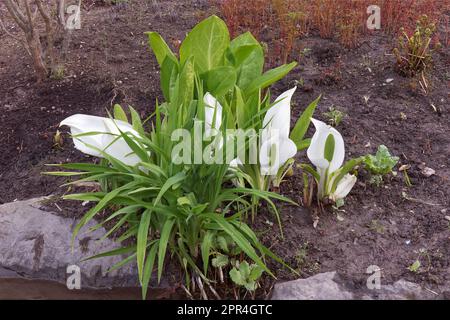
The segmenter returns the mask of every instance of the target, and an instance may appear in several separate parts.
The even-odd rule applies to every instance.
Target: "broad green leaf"
[[[201,75],[205,85],[205,90],[213,95],[213,96],[218,97],[224,95],[235,86],[236,80],[236,72],[233,67],[225,66],[221,66],[210,70]]]
[[[175,56],[167,44],[164,40],[158,33],[154,32],[146,32],[148,39],[149,44],[154,53],[159,65],[161,67],[163,63],[167,56],[169,56],[171,60],[177,61],[175,60],[177,60]]]
[[[269,86],[275,82],[281,79],[295,67],[297,63],[293,61],[292,63],[285,65],[280,66],[276,68],[270,70],[266,72],[261,76],[255,79],[250,83],[245,91],[246,96],[248,96],[260,89],[263,89]]]
[[[262,74],[264,63],[264,52],[258,41],[252,36],[250,32],[246,32],[232,40],[230,44],[230,49],[233,56],[234,63],[237,68],[237,72],[238,78],[237,83],[240,88],[246,89],[251,82]]]
[[[228,29],[225,23],[221,19],[214,15],[197,24],[187,36],[181,45],[180,50],[180,60],[183,64],[189,57],[193,56],[197,70],[201,73],[205,72],[223,64],[223,60],[224,54],[230,42]]]

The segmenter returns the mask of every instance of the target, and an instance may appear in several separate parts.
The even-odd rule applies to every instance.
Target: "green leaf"
[[[252,36],[250,32],[246,32],[231,41],[230,45],[230,49],[232,53],[235,66],[237,67],[237,74],[238,76],[237,85],[245,90],[251,82],[262,74],[264,65],[264,53],[263,49],[257,40]]]
[[[158,247],[158,242],[155,242],[151,247],[145,263],[142,284],[142,298],[145,299],[147,295],[148,286],[152,275],[153,269],[154,264]]]
[[[228,243],[224,236],[217,236],[216,239],[217,246],[224,252],[227,253],[229,252],[228,245]]]
[[[236,82],[236,72],[234,68],[226,66],[221,66],[210,70],[202,74],[202,78],[205,84],[205,90],[213,95],[213,96],[218,97],[224,95],[234,87]]]
[[[223,64],[223,58],[230,41],[229,34],[226,24],[219,18],[214,15],[197,24],[187,36],[180,47],[180,60],[183,64],[189,57],[193,56],[197,70],[201,73],[205,72]]]
[[[177,60],[175,56],[167,44],[164,40],[158,33],[154,32],[146,32],[148,39],[149,44],[154,53],[160,67],[164,64],[163,63],[167,56],[172,60],[176,61]]]
[[[207,274],[209,261],[210,251],[212,247],[213,243],[213,241],[214,233],[208,230],[205,235],[201,244],[201,252],[202,256],[204,273]]]
[[[112,256],[121,255],[132,252],[136,249],[136,246],[131,246],[127,247],[123,247],[98,254],[84,259],[81,261],[85,261],[99,258]]]
[[[177,61],[175,61],[168,57],[166,57],[163,62],[161,68],[161,77],[160,75],[161,88],[163,92],[164,97],[169,103],[171,100],[170,89],[172,86],[178,75],[178,70],[179,66]]]
[[[119,104],[115,104],[114,107],[114,119],[124,121],[124,122],[128,122],[128,119],[126,114],[123,109]]]
[[[238,128],[242,129],[246,129],[245,126],[246,123],[250,117],[248,116],[247,115],[245,105],[240,88],[237,86],[235,86],[235,93],[233,97],[232,105],[232,109],[233,109],[236,116],[236,117]]]
[[[221,268],[225,267],[229,264],[229,260],[227,256],[222,254],[218,254],[215,258],[212,259],[212,265],[216,268]]]
[[[81,228],[86,224],[101,210],[111,201],[118,195],[122,192],[128,188],[131,188],[137,184],[137,182],[133,181],[113,190],[105,195],[96,205],[96,206],[91,209],[83,216],[79,222],[75,227],[72,236],[72,245]]]
[[[303,138],[307,131],[311,121],[314,112],[322,96],[317,97],[305,110],[297,121],[290,135],[290,139],[295,142],[299,151],[304,149],[308,147],[310,140],[305,141]]]
[[[132,127],[143,137],[145,137],[145,131],[140,117],[136,110],[131,106],[129,106],[129,108],[132,120]]]
[[[261,76],[255,79],[250,83],[245,91],[247,97],[260,89],[263,89],[269,86],[275,82],[281,79],[295,67],[297,63],[293,61],[292,63],[285,65],[280,66],[276,68],[270,70],[266,72]]]
[[[302,169],[303,170],[310,174],[314,177],[317,182],[320,181],[320,176],[318,172],[311,166],[307,164],[302,164],[300,165]]]
[[[238,285],[243,286],[247,283],[246,282],[241,273],[240,270],[236,269],[236,267],[234,267],[230,270],[229,274],[231,279],[234,283]]]
[[[421,264],[419,260],[416,260],[413,264],[408,267],[408,269],[412,272],[416,272],[414,273],[418,272],[421,266]]]
[[[185,62],[180,74],[179,91],[178,99],[180,105],[187,109],[189,105],[193,99],[194,95],[195,81],[195,74],[193,58],[192,57]],[[187,114],[184,111],[183,114]]]
[[[387,147],[383,145],[380,145],[375,156],[371,155],[367,155],[364,160],[365,165],[368,170],[373,174],[384,175],[390,173],[395,166],[399,162],[399,158],[391,155]]]
[[[259,267],[259,266],[255,264],[249,265],[247,261],[242,261],[237,269],[235,266],[229,273],[232,281],[238,285],[243,286],[250,291],[255,291],[258,286],[257,281],[260,277],[262,275],[263,269]]]
[[[333,175],[337,174],[336,178],[334,178],[333,183],[331,190],[333,193],[336,189],[338,184],[342,179],[345,175],[355,168],[358,165],[364,161],[365,157],[360,157],[352,159],[351,159],[346,162],[339,170],[333,173]]]
[[[249,241],[244,237],[240,231],[222,217],[216,214],[205,214],[205,216],[210,218],[211,220],[216,222],[221,228],[224,231],[233,239],[237,246],[239,246],[247,255],[251,259],[256,263],[262,267],[266,272],[272,276],[274,276],[273,274],[267,267],[256,253],[255,249]]]
[[[303,139],[298,145],[297,143],[297,147],[298,151],[301,151],[309,147],[311,142],[311,138],[306,138],[308,139]]]
[[[252,281],[258,281],[264,271],[262,268],[255,264],[252,264],[250,273],[249,278]]]
[[[146,209],[142,215],[140,220],[138,232],[137,237],[137,263],[139,278],[142,285],[143,282],[143,274],[145,258],[147,247],[147,241],[151,218],[151,211]]]
[[[174,219],[168,219],[165,223],[161,231],[161,234],[159,242],[158,259],[158,282],[159,284],[161,279],[163,268],[164,262],[168,244],[169,238],[171,234],[173,225],[174,225],[175,221]]]

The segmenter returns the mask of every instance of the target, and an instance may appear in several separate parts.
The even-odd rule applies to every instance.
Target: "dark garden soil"
[[[391,174],[380,188],[369,183],[370,175],[360,170],[358,182],[348,197],[342,210],[327,209],[320,214],[315,206],[310,209],[279,204],[284,230],[284,240],[280,236],[274,217],[262,211],[258,217],[257,228],[263,241],[304,277],[321,272],[336,270],[347,283],[357,288],[365,287],[367,266],[376,265],[382,269],[382,283],[391,283],[401,278],[421,284],[433,291],[450,286],[450,144],[449,95],[450,53],[447,47],[434,55],[435,65],[427,75],[428,93],[423,91],[417,79],[403,78],[395,72],[390,40],[380,34],[368,37],[357,49],[348,50],[333,41],[312,37],[299,40],[306,53],[292,58],[299,61],[299,66],[275,87],[275,95],[296,84],[299,88],[294,96],[292,121],[321,93],[322,99],[314,117],[325,121],[324,113],[332,106],[347,114],[337,128],[345,138],[347,157],[353,157],[375,152],[378,145],[385,144],[400,160],[396,176]],[[151,1],[133,1],[114,6],[90,6],[82,12],[82,29],[73,33],[65,79],[58,81],[52,80],[37,86],[26,52],[12,39],[0,33],[0,203],[46,195],[55,195],[56,203],[50,206],[58,213],[73,217],[80,216],[85,209],[77,203],[60,201],[57,197],[71,190],[59,187],[65,178],[41,176],[45,164],[78,161],[94,161],[74,149],[65,128],[61,129],[65,140],[62,146],[55,146],[54,137],[60,121],[76,112],[104,116],[114,103],[131,104],[144,116],[151,114],[156,97],[160,99],[158,66],[148,47],[143,32],[153,30],[160,32],[173,48],[199,20],[215,11],[208,6],[208,1],[181,1],[165,0],[153,5]],[[281,187],[281,193],[301,204],[303,183],[299,168]],[[295,275],[275,264],[270,263],[281,281],[295,279]],[[410,165],[408,173],[412,186],[406,186],[403,172],[398,171],[400,165]],[[422,263],[417,272],[407,270],[417,259]],[[421,173],[425,167],[434,168],[435,174],[429,177]],[[269,292],[273,281],[266,277],[265,291]],[[319,216],[317,227],[313,228],[313,216]],[[298,160],[305,161],[304,153],[300,153]]]

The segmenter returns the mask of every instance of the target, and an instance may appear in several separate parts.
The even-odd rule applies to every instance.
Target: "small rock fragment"
[[[436,171],[433,169],[428,167],[424,167],[421,171],[422,175],[426,176],[424,177],[429,177],[433,175],[435,175]]]

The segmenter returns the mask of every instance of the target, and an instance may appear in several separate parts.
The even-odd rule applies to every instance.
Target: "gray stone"
[[[337,277],[336,272],[326,272],[308,278],[295,280],[282,283],[277,283],[274,287],[272,298],[274,300],[347,300],[351,299],[356,300],[415,300],[441,299],[445,299],[445,289],[438,292],[423,289],[420,285],[401,279],[392,284],[381,285],[379,289],[370,290],[365,287],[361,288],[356,288],[348,283],[348,285]]]
[[[117,256],[107,257],[85,261],[80,260],[99,253],[119,248],[119,244],[109,239],[98,241],[105,233],[103,227],[92,232],[86,233],[88,228],[97,224],[94,220],[81,230],[72,250],[71,245],[72,231],[77,222],[73,219],[61,217],[40,209],[39,198],[0,205],[0,277],[22,277],[34,279],[50,280],[65,283],[68,275],[66,272],[69,265],[77,265],[81,272],[81,286],[86,287],[105,287],[134,286],[138,284],[135,264],[130,264],[106,274],[107,269],[124,258]]]
[[[353,297],[352,293],[342,288],[334,279],[337,272],[328,272],[326,273],[322,273],[305,279],[301,279],[275,284],[271,300],[343,300],[352,299]]]
[[[387,285],[381,285],[381,288],[379,289],[370,290],[370,293],[363,294],[361,298],[365,300],[424,300],[437,298],[431,292],[423,290],[421,286],[417,284],[401,279],[393,284]]]

